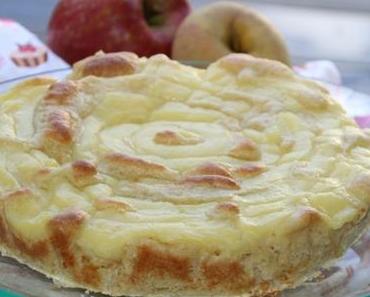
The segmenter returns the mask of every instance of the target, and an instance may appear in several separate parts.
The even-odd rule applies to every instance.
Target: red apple
[[[190,11],[190,6],[187,0],[60,0],[55,9],[49,22],[48,31],[48,44],[54,51],[68,62],[73,63],[100,50],[107,52],[128,51],[134,52],[141,56],[149,56],[159,53],[163,53],[170,56],[172,43],[177,28]]]

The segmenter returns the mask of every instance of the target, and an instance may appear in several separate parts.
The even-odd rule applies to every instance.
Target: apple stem
[[[160,26],[164,24],[165,20],[165,18],[163,14],[163,7],[161,7],[160,3],[156,3],[155,1],[151,0],[144,0],[143,3],[143,11],[145,19],[147,22],[149,26]]]

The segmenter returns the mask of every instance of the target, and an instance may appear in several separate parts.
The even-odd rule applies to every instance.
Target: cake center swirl
[[[187,131],[179,131],[166,130],[158,132],[154,136],[153,140],[156,144],[169,145],[192,145],[197,144],[203,142],[203,138],[198,135],[194,133]]]

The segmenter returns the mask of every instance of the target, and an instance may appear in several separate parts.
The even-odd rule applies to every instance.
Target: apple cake
[[[144,296],[149,295],[182,296],[231,295],[260,296],[298,285],[322,266],[341,255],[367,226],[370,201],[370,138],[366,131],[361,130],[321,85],[297,76],[286,65],[241,54],[233,54],[222,58],[205,69],[198,69],[179,64],[162,55],[142,59],[131,53],[98,54],[76,63],[69,78],[59,81],[48,78],[34,78],[19,84],[0,97],[0,248],[3,255],[10,256],[45,274],[61,286],[83,288],[112,295]]]

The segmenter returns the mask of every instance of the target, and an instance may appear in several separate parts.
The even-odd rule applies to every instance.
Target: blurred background
[[[370,0],[255,0],[243,1],[236,1],[250,5],[268,17],[281,32],[284,36],[295,64],[300,64],[306,61],[313,60],[329,59],[335,62],[343,74],[344,84],[359,91],[370,93]],[[10,18],[18,21],[45,41],[48,20],[57,0],[0,0],[0,17]],[[194,9],[216,1],[206,0],[190,0]]]

